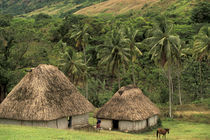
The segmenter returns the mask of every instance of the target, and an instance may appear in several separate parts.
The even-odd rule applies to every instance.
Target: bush
[[[201,23],[208,22],[209,24],[210,18],[210,3],[206,1],[200,1],[200,2],[196,4],[192,11],[192,15],[191,17],[192,21],[196,22],[197,23]]]
[[[159,127],[162,126],[162,122],[160,118],[158,118],[157,123],[158,128]]]

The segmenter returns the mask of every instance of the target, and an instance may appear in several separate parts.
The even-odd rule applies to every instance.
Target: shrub
[[[195,6],[192,11],[192,15],[191,17],[192,21],[197,22],[195,23],[199,23],[208,22],[209,24],[210,18],[210,3],[206,1],[201,1],[199,2],[195,5]]]

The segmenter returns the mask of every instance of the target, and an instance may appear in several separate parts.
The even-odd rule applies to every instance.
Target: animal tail
[[[157,139],[158,137],[158,129],[156,133]]]

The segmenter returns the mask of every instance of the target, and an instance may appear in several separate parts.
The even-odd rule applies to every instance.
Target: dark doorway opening
[[[113,129],[116,129],[114,130],[118,129],[119,125],[119,120],[113,120]]]
[[[72,124],[72,117],[68,117],[68,128],[71,128]]]
[[[150,120],[146,119],[146,126],[149,127],[149,121]]]

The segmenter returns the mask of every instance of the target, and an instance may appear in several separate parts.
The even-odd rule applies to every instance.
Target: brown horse
[[[169,129],[167,128],[158,128],[157,131],[157,139],[158,137],[158,133],[159,135],[159,140],[160,138],[161,133],[164,137],[165,136],[166,139],[166,133],[170,134],[169,133]]]

